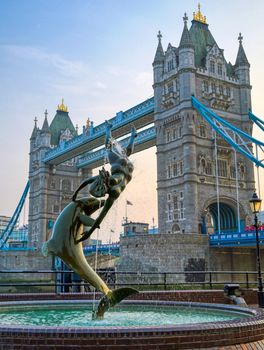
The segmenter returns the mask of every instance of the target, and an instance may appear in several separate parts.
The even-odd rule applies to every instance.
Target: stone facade
[[[252,130],[252,124],[248,117],[248,111],[251,106],[251,92],[249,66],[242,44],[242,37],[239,35],[239,48],[235,65],[226,62],[223,51],[217,44],[204,20],[200,21],[198,15],[192,22],[191,29],[187,28],[187,18],[185,15],[183,32],[178,48],[169,44],[165,53],[163,50],[160,32],[158,45],[153,64],[154,80],[155,118],[155,124],[157,135],[157,173],[158,209],[159,233],[206,233],[217,229],[218,222],[216,210],[217,204],[217,196],[216,173],[218,173],[220,213],[220,230],[236,230],[250,221],[248,200],[252,195],[255,186],[254,180],[253,165],[243,156],[234,152],[227,143],[217,137],[215,146],[215,135],[209,126],[192,106],[191,99],[192,95],[220,116],[224,118],[234,125],[250,134]],[[239,207],[237,203],[237,189],[238,187]],[[238,220],[238,211],[240,216]]]
[[[76,159],[69,160],[55,167],[43,162],[43,159],[46,152],[59,143],[76,136],[76,132],[69,117],[66,107],[62,104],[58,108],[57,112],[50,126],[48,124],[46,112],[43,125],[41,129],[35,125],[30,141],[29,182],[30,180],[29,207],[29,245],[39,249],[51,234],[52,227],[58,215],[61,211],[69,202],[74,191],[84,179],[91,175],[91,171],[87,169],[83,169],[79,170],[76,166]]]
[[[246,282],[255,284],[257,280],[257,276],[251,272],[257,271],[256,260],[256,251],[255,247],[233,247],[210,248],[209,243],[208,236],[199,234],[140,234],[142,235],[126,236],[120,238],[120,259],[117,263],[117,272],[131,272],[135,274],[118,274],[118,282],[148,283],[175,284],[179,282],[198,282],[209,281],[209,274],[188,274],[189,271],[212,271],[212,282],[220,282],[224,284],[231,281],[235,283],[244,283],[240,286],[245,286]],[[264,248],[261,247],[261,259],[262,271],[264,268]],[[231,270],[239,273],[229,274]]]
[[[138,277],[134,275],[118,275],[119,279],[128,281],[129,277],[135,283],[136,280],[141,283],[148,281],[162,282],[164,277],[163,272],[170,272],[199,271],[206,271],[209,267],[209,245],[208,236],[204,235],[192,234],[187,235],[179,234],[142,234],[138,235],[121,237],[120,242],[120,260],[117,265],[117,271],[128,272],[135,272],[139,273]],[[167,275],[167,283],[173,282],[185,281],[185,274],[181,275]],[[146,272],[155,274],[144,277],[144,282],[140,274]]]

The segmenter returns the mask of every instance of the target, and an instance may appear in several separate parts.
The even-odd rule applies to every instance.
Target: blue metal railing
[[[44,158],[44,163],[75,148],[79,146],[95,139],[101,136],[105,133],[106,126],[105,122],[97,126],[90,128],[90,133],[84,133],[68,141],[60,143],[57,147],[51,150],[47,151]],[[132,122],[141,117],[147,114],[154,112],[154,97],[148,99],[126,111],[117,113],[115,117],[108,120],[113,126],[113,130]]]
[[[210,242],[210,246],[215,247],[224,246],[228,246],[232,247],[237,246],[255,246],[256,244],[256,236],[254,231],[245,231],[243,232],[227,232],[210,234],[209,237]],[[264,231],[260,230],[259,233],[259,242],[262,246],[264,243]]]
[[[119,255],[119,248],[120,246],[119,241],[118,243],[106,244],[93,245],[85,246],[83,250],[85,255],[87,255],[95,253],[96,251],[103,254],[115,255],[115,256]]]

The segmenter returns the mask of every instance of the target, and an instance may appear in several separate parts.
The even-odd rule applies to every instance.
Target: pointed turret
[[[249,109],[251,109],[251,96],[250,75],[250,65],[247,59],[242,43],[243,38],[240,32],[238,37],[239,43],[239,47],[235,65],[234,67],[235,69],[235,73],[238,79],[241,86],[240,87],[241,110],[241,113],[247,115]]]
[[[195,49],[188,29],[187,24],[188,18],[186,12],[183,18],[184,26],[179,47],[178,49],[179,55],[179,79],[182,86],[189,87],[184,89],[180,87],[180,101],[186,100],[191,98],[191,95],[195,93],[195,77],[194,73],[195,65]]]
[[[188,18],[186,13],[185,13],[183,18],[184,22],[184,26],[180,42],[179,47],[179,49],[184,48],[190,48],[188,47],[194,48],[194,47],[189,31],[187,26],[187,22]]]
[[[62,103],[58,106],[55,117],[53,119],[51,123],[49,128],[51,135],[51,145],[56,146],[58,145],[61,139],[61,136],[63,132],[67,131],[68,134],[71,134],[71,136],[75,136],[77,135],[76,130],[69,116],[68,110],[67,106],[64,105],[64,101],[62,98]]]
[[[239,47],[237,56],[235,65],[236,67],[241,66],[247,65],[249,67],[250,65],[247,58],[242,44],[243,37],[240,32],[238,37],[239,43]]]
[[[163,62],[165,57],[164,52],[161,41],[162,36],[160,31],[159,31],[157,36],[158,38],[158,44],[155,56],[153,63],[153,65],[159,63]]]
[[[50,133],[50,130],[47,118],[48,113],[46,109],[45,112],[45,117],[41,131],[41,133]]]
[[[38,129],[37,124],[37,119],[35,116],[34,123],[34,127],[31,135],[30,140],[32,140],[36,138]]]

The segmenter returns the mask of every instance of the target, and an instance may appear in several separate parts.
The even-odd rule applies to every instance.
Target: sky
[[[113,116],[120,110],[124,111],[152,96],[152,64],[157,44],[157,33],[160,29],[163,35],[162,42],[165,50],[169,42],[174,46],[178,46],[183,28],[183,15],[186,11],[189,18],[188,25],[190,27],[193,11],[197,10],[198,1],[154,0],[0,0],[0,105],[1,109],[0,126],[0,157],[1,161],[0,184],[0,215],[12,215],[25,186],[28,175],[28,163],[29,141],[36,116],[41,128],[44,118],[44,110],[48,110],[49,124],[56,113],[57,106],[63,97],[74,125],[78,124],[80,130],[89,117],[96,125]],[[238,48],[238,35],[240,31],[244,37],[243,45],[251,66],[251,73],[253,112],[262,118],[264,111],[262,106],[264,73],[263,65],[264,49],[263,41],[264,25],[263,17],[264,9],[264,2],[259,0],[247,0],[219,1],[206,0],[201,3],[202,14],[206,15],[209,28],[220,48],[224,49],[225,58],[234,64]],[[131,220],[147,222],[157,224],[156,175],[155,147],[132,156],[135,167],[134,177],[113,210],[106,225],[114,231],[110,240],[117,240],[120,228],[120,222],[125,213],[125,199],[131,201],[134,205],[128,207],[128,215]],[[257,137],[262,138],[262,133],[254,132]],[[110,238],[103,233],[103,240]],[[264,175],[261,171],[261,180]]]

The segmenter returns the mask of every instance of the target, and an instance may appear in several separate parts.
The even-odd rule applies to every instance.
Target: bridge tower
[[[76,131],[69,116],[67,108],[63,102],[58,106],[56,114],[49,127],[47,116],[48,118],[48,114],[46,110],[42,128],[38,128],[37,121],[35,117],[35,125],[30,140],[30,145],[29,178],[30,182],[29,205],[29,245],[40,248],[50,235],[53,224],[61,210],[67,205],[75,189],[88,175],[88,170],[78,170],[76,167],[76,160],[74,159],[63,163],[55,167],[44,163],[43,159],[46,152],[53,148],[77,135]]]
[[[157,182],[159,227],[160,233],[202,233],[243,229],[243,225],[250,219],[248,201],[255,187],[253,165],[243,156],[237,153],[222,140],[214,135],[211,129],[192,106],[191,99],[192,94],[205,105],[230,122],[234,125],[248,133],[252,133],[252,125],[248,117],[248,111],[251,107],[250,66],[243,47],[241,33],[239,37],[239,47],[235,64],[227,63],[224,54],[224,50],[219,47],[210,31],[206,18],[202,14],[199,6],[198,11],[194,13],[190,30],[187,23],[188,19],[186,13],[183,18],[184,24],[179,46],[174,48],[170,43],[164,53],[160,31],[158,35],[158,45],[153,64],[154,79],[155,121],[157,136]]]

